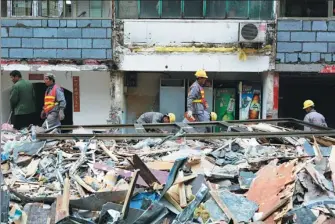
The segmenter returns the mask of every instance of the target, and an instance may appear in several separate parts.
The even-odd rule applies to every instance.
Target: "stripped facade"
[[[98,1],[94,0],[80,1],[49,0],[43,1],[25,1],[14,0],[2,2],[2,27],[1,32],[2,42],[3,100],[6,105],[11,84],[8,73],[15,68],[23,72],[24,77],[35,83],[42,83],[37,76],[48,71],[54,71],[57,77],[56,81],[68,91],[69,107],[66,116],[71,119],[66,124],[111,123],[131,123],[142,113],[148,111],[175,112],[177,116],[177,121],[181,121],[185,110],[187,90],[194,80],[194,72],[199,69],[204,69],[208,72],[209,80],[205,89],[211,111],[217,111],[220,119],[248,119],[248,113],[251,102],[256,93],[260,99],[257,102],[257,118],[276,117],[278,108],[277,94],[278,78],[274,72],[275,64],[275,45],[276,41],[275,14],[276,1],[213,1],[209,0],[189,1],[184,0],[170,1],[159,0],[155,1],[132,0],[128,1]],[[4,119],[9,112],[7,106],[3,105]],[[40,92],[43,93],[43,84],[39,84]]]
[[[335,107],[329,102],[329,96],[334,94],[334,76],[335,68],[333,65],[335,61],[335,38],[334,1],[302,1],[298,0],[293,2],[285,1],[281,1],[279,17],[277,23],[277,41],[276,70],[280,76],[280,104],[279,115],[282,117],[294,117],[302,119],[305,113],[302,109],[303,100],[312,99],[316,105],[316,109],[321,113],[325,115],[328,125],[334,126],[335,122],[333,115],[335,111]]]

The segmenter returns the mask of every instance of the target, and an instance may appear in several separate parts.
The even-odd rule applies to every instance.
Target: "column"
[[[263,95],[262,106],[262,119],[265,119],[278,118],[278,104],[279,84],[279,75],[273,71],[269,71],[264,73],[263,74],[262,78],[263,82],[263,92],[262,97]]]
[[[111,77],[110,84],[110,88],[111,104],[109,116],[109,119],[107,119],[107,123],[112,124],[119,124],[124,123],[123,118],[123,117],[125,106],[124,84],[124,73],[120,71],[110,71],[110,79]]]

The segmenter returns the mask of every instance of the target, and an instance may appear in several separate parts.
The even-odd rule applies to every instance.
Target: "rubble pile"
[[[138,224],[161,223],[257,223],[333,223],[335,219],[335,198],[334,194],[335,174],[335,139],[327,137],[310,138],[283,137],[266,138],[199,140],[186,140],[180,133],[165,139],[150,138],[140,141],[102,141],[94,138],[83,141],[75,139],[59,141],[55,140],[41,141],[35,140],[28,130],[18,131],[3,127],[1,138],[1,168],[3,179],[1,207],[7,209],[7,223],[23,224],[70,223],[134,223]],[[290,130],[267,124],[252,124],[244,127],[251,131],[263,131],[274,132]],[[73,133],[81,133],[86,130],[73,130]]]

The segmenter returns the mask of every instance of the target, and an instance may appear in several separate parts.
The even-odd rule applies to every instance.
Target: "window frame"
[[[164,0],[158,0],[159,6],[158,13],[158,17],[155,17],[141,18],[141,1],[143,0],[135,0],[137,3],[137,18],[131,18],[134,19],[195,19],[214,20],[212,19],[219,20],[225,20],[229,19],[234,20],[234,19],[253,20],[257,20],[255,19],[250,18],[250,1],[254,1],[252,0],[248,0],[247,17],[239,17],[229,18],[227,10],[228,10],[229,6],[229,1],[231,0],[224,0],[226,5],[225,17],[208,17],[207,7],[208,1],[209,0],[202,0],[203,5],[202,12],[202,16],[196,17],[185,17],[185,1],[192,1],[190,0],[180,0],[181,2],[181,9],[180,16],[178,17],[168,17],[162,16],[162,14],[163,8],[162,10]],[[269,19],[264,19],[260,18],[259,20],[274,20],[275,14],[274,9],[275,1],[277,0],[272,0],[272,9],[271,18]],[[114,0],[117,1],[116,8],[116,18],[119,18],[119,2],[123,0]]]

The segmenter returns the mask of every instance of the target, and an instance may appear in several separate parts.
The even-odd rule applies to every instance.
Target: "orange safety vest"
[[[202,103],[204,106],[206,110],[208,108],[208,104],[205,98],[205,93],[203,87],[200,87],[200,90],[201,98],[199,99],[191,101],[194,103]],[[189,90],[190,92],[190,89]]]
[[[45,113],[47,114],[57,105],[59,104],[56,101],[56,92],[57,88],[60,88],[56,85],[55,84],[51,91],[50,91],[48,95],[46,90],[46,93],[45,91],[44,104],[44,108],[43,108]]]

